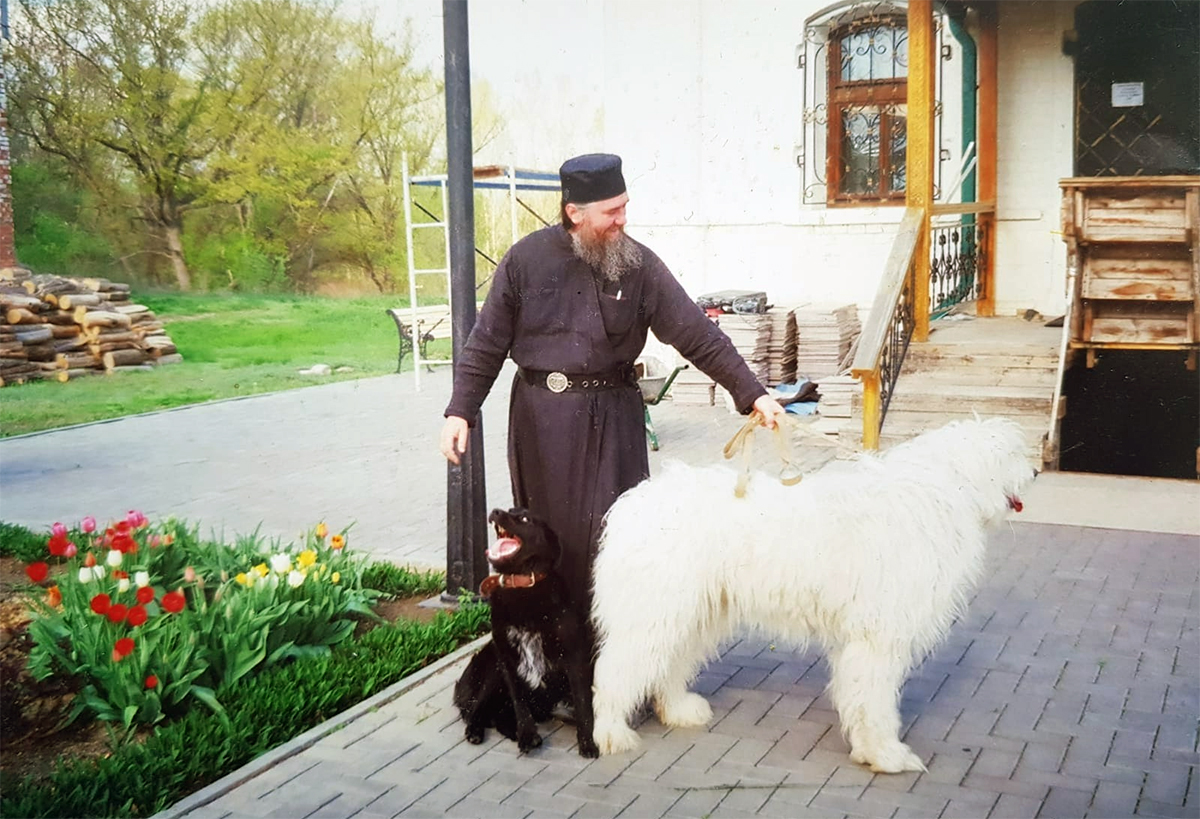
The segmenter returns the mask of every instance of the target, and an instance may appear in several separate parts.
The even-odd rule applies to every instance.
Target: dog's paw
[[[593,738],[582,732],[577,735],[578,747],[578,752],[581,757],[588,758],[597,758],[600,754],[599,748]]]
[[[926,772],[927,770],[921,759],[905,744],[897,740],[852,749],[850,756],[852,761],[869,766],[872,771],[878,773],[898,773],[906,771]]]
[[[518,737],[518,747],[520,752],[525,753],[534,750],[542,745],[542,738],[536,731],[520,733]]]
[[[636,749],[640,743],[640,739],[637,733],[622,721],[602,722],[598,720],[594,728],[593,735],[597,747],[600,753],[607,755],[618,754]]]
[[[710,705],[704,697],[692,692],[687,692],[682,695],[668,700],[662,698],[656,699],[654,707],[659,720],[664,726],[673,727],[694,727],[706,725],[712,718],[713,714]]]
[[[483,728],[476,726],[467,726],[464,733],[467,741],[472,744],[480,744],[484,741],[485,732]]]

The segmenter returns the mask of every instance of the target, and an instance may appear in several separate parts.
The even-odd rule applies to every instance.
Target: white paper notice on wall
[[[1113,108],[1124,107],[1136,107],[1144,105],[1144,82],[1125,82],[1123,83],[1113,83],[1111,87],[1111,103]]]

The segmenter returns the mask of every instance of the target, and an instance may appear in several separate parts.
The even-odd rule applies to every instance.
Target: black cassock
[[[729,391],[739,409],[745,413],[765,390],[727,337],[702,312],[654,252],[641,245],[642,264],[615,283],[599,281],[589,266],[574,255],[569,234],[561,225],[539,230],[516,243],[502,259],[475,326],[455,364],[453,395],[444,415],[463,417],[474,426],[480,408],[507,356],[523,369],[583,376],[630,367],[643,349],[649,330]],[[618,388],[556,393],[515,376],[510,399],[508,453],[514,503],[546,519],[563,543],[563,567],[576,594],[588,593],[590,565],[603,517],[618,495],[649,476],[642,396],[634,381]]]

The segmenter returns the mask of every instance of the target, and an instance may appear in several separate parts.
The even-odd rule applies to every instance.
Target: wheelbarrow
[[[656,405],[666,397],[675,378],[683,370],[688,368],[687,364],[676,366],[668,373],[664,372],[667,366],[657,359],[646,358],[636,364],[638,384],[643,397],[644,423],[651,450],[658,451],[660,445],[651,417],[649,407]]]

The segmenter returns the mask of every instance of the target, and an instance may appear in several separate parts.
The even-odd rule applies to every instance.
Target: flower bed
[[[49,556],[26,566],[30,581],[40,587],[29,632],[34,644],[29,667],[43,678],[69,677],[79,683],[70,718],[100,720],[111,726],[112,756],[64,763],[48,778],[4,781],[1,813],[6,816],[149,815],[388,685],[487,630],[487,607],[467,604],[455,612],[438,614],[430,623],[399,622],[354,635],[381,592],[363,580],[396,582],[396,566],[369,563],[348,551],[345,532],[331,537],[322,525],[306,535],[302,543],[286,547],[247,537],[231,545],[201,542],[194,531],[172,521],[156,527],[135,512],[101,532],[87,519],[76,527],[54,526],[48,545]],[[407,575],[399,579],[403,585],[440,584],[440,575]],[[141,727],[144,739],[136,744],[126,741]]]

